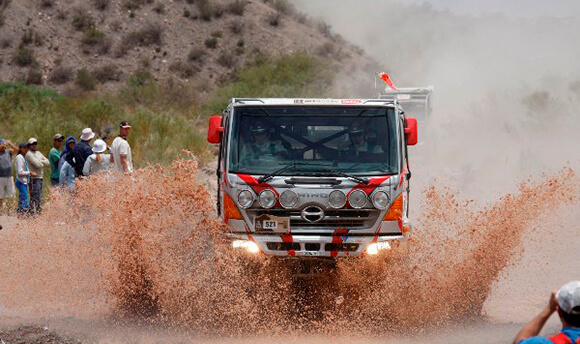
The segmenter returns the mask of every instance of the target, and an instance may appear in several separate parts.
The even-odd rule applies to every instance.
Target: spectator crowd
[[[18,201],[17,212],[21,215],[35,215],[41,212],[41,204],[44,179],[44,170],[50,166],[50,183],[51,187],[63,188],[71,192],[75,189],[75,180],[99,173],[114,171],[129,173],[133,172],[132,154],[130,145],[127,140],[131,130],[130,122],[122,121],[119,126],[119,136],[114,139],[109,148],[104,138],[93,140],[96,136],[90,127],[83,129],[78,139],[73,136],[65,137],[58,133],[54,135],[51,149],[48,153],[48,159],[39,149],[39,143],[37,139],[32,137],[26,142],[16,145],[9,140],[0,138],[0,210],[4,213],[6,206],[6,201],[18,194]]]

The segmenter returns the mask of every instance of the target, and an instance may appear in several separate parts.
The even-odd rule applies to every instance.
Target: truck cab
[[[234,248],[257,254],[279,257],[309,257],[332,258],[373,254],[389,248],[392,241],[403,239],[410,229],[407,216],[410,172],[406,146],[417,144],[417,120],[406,118],[396,100],[372,99],[259,99],[235,98],[230,101],[222,116],[210,117],[207,140],[213,144],[219,144],[217,209],[220,217],[228,227],[227,237]]]

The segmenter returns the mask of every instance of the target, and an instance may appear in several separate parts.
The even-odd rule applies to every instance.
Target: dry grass
[[[224,67],[229,68],[231,69],[235,64],[235,58],[233,54],[227,50],[224,50],[220,52],[220,54],[217,60],[218,64]]]

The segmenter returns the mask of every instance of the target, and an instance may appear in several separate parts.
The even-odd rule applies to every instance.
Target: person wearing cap
[[[556,292],[552,292],[549,302],[540,313],[520,330],[513,342],[515,344],[580,344],[580,281],[571,281],[563,286]],[[560,333],[551,337],[542,337],[538,335],[549,318],[554,312],[557,312],[563,327]]]
[[[49,156],[48,158],[50,163],[51,171],[51,186],[58,186],[59,182],[59,171],[58,166],[60,158],[61,153],[61,149],[63,145],[64,140],[64,136],[60,134],[56,134],[53,138],[53,146],[49,152]]]
[[[91,128],[83,129],[80,137],[80,141],[75,146],[73,150],[74,161],[74,165],[75,173],[77,178],[83,176],[83,168],[87,158],[93,153],[92,148],[90,142],[94,137],[95,135]]]
[[[29,212],[32,216],[41,212],[42,187],[43,183],[43,171],[45,167],[50,165],[49,161],[41,152],[37,150],[38,146],[38,142],[36,138],[30,138],[27,145],[29,150],[26,154],[25,158],[31,172],[34,172],[34,178],[31,173],[29,188],[30,196],[30,203]]]
[[[93,152],[95,153],[88,157],[84,165],[83,170],[83,175],[88,176],[95,174],[95,173],[111,171],[113,166],[110,160],[110,154],[103,154],[107,149],[107,145],[105,141],[98,138],[94,143]]]
[[[18,198],[18,205],[17,212],[22,215],[28,213],[29,209],[28,186],[30,177],[34,177],[37,175],[33,172],[29,171],[28,163],[25,158],[28,151],[28,147],[27,143],[20,143],[18,147],[18,153],[14,161],[14,164],[16,172],[16,187],[19,193]]]
[[[131,130],[131,125],[126,121],[122,121],[119,126],[119,136],[114,139],[111,145],[111,159],[114,164],[114,169],[119,172],[133,173],[132,153],[130,145],[127,140]]]
[[[76,144],[76,140],[74,136],[69,136],[66,140],[64,149],[61,155],[59,163],[59,187],[66,187],[71,193],[74,189],[75,182],[74,159],[73,150]]]
[[[277,160],[282,157],[286,152],[286,150],[279,139],[273,139],[270,125],[262,120],[257,120],[249,125],[249,142],[242,147],[240,155],[241,160],[248,164],[259,160],[263,161],[272,160]]]
[[[4,211],[4,200],[14,197],[14,183],[13,179],[12,158],[18,151],[17,147],[12,144],[9,140],[0,139],[0,210]]]
[[[342,148],[341,151],[343,151],[345,155],[350,156],[358,156],[362,153],[368,153],[373,152],[374,146],[370,144],[367,140],[367,132],[365,126],[359,121],[354,121],[349,125],[348,130],[348,137],[349,139],[346,147]]]

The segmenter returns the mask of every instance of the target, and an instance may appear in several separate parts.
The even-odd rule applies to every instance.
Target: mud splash
[[[491,207],[475,211],[469,202],[461,202],[454,198],[454,191],[432,187],[427,190],[423,213],[413,237],[386,254],[364,259],[339,261],[337,271],[323,280],[305,281],[291,278],[282,263],[260,257],[247,260],[234,255],[221,235],[225,227],[214,218],[213,205],[209,193],[197,180],[197,162],[185,156],[166,168],[156,166],[140,170],[132,176],[104,175],[80,182],[74,195],[56,193],[41,217],[20,222],[0,233],[4,255],[0,263],[0,312],[4,316],[39,318],[44,316],[110,319],[120,323],[137,320],[177,328],[187,328],[194,333],[233,336],[251,334],[317,333],[334,334],[358,332],[378,334],[403,328],[407,330],[461,321],[478,315],[499,273],[521,250],[521,238],[560,205],[571,201],[576,194],[577,178],[571,170],[565,169],[554,175],[521,185],[518,193],[504,197]]]

